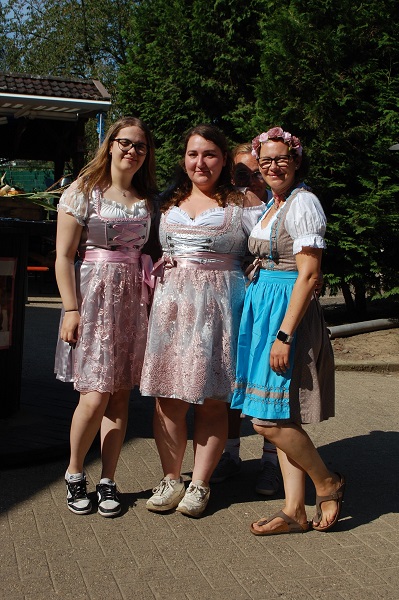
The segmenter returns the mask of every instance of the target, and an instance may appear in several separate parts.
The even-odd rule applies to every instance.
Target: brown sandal
[[[312,526],[314,530],[321,531],[329,531],[338,521],[341,511],[344,495],[346,482],[344,477],[337,472],[341,485],[335,492],[330,495],[326,496],[316,496],[316,513],[312,521]],[[331,500],[335,500],[337,503],[337,511],[333,521],[325,527],[320,527],[319,525],[315,525],[315,523],[320,523],[323,515],[321,507],[321,503]]]
[[[309,529],[309,524],[308,522],[301,524],[291,518],[282,511],[281,510],[267,519],[262,519],[251,524],[250,530],[254,535],[263,536],[284,534],[295,533],[306,533]],[[254,529],[253,525],[257,525],[262,526],[272,521],[279,516],[285,522],[275,529],[271,531],[263,532]]]

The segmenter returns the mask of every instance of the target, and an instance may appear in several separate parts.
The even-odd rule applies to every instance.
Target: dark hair
[[[150,203],[156,193],[155,156],[155,148],[152,134],[147,125],[139,118],[132,116],[127,116],[120,119],[110,126],[104,140],[93,159],[82,169],[79,175],[80,180],[78,186],[81,191],[89,196],[97,185],[102,189],[107,188],[111,183],[111,164],[110,145],[121,129],[133,126],[139,127],[145,134],[148,147],[148,151],[142,166],[133,176],[132,182],[139,195],[144,196]]]
[[[220,206],[224,207],[229,203],[242,205],[243,197],[241,193],[236,191],[232,183],[233,162],[231,154],[229,150],[227,138],[221,130],[215,126],[210,124],[200,124],[190,129],[184,136],[184,155],[186,152],[189,140],[194,136],[198,135],[209,141],[213,142],[221,151],[226,158],[226,163],[222,169],[218,180],[214,198]],[[163,205],[162,210],[167,210],[170,206],[177,205],[189,196],[192,190],[192,183],[184,168],[184,159],[179,163],[175,177],[174,192],[168,201]]]

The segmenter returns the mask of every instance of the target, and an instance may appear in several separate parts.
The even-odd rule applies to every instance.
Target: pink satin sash
[[[152,274],[153,264],[151,257],[146,254],[142,254],[138,249],[131,249],[127,252],[119,250],[110,250],[98,248],[93,250],[86,250],[82,258],[82,260],[89,263],[100,262],[108,262],[128,264],[137,264],[141,267],[142,285],[142,300],[147,304],[149,304],[151,294],[155,285],[155,278]]]
[[[152,271],[152,276],[162,278],[165,270],[172,268],[189,268],[199,270],[224,270],[229,271],[241,269],[241,260],[235,255],[226,253],[204,252],[199,252],[186,255],[171,256],[164,254],[155,264]]]

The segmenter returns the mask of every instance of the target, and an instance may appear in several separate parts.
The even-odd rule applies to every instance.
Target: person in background
[[[227,407],[233,388],[238,328],[245,292],[245,278],[240,264],[247,248],[247,234],[262,213],[263,204],[250,192],[245,196],[232,185],[232,162],[225,135],[213,125],[204,124],[193,128],[186,134],[183,161],[169,200],[165,205],[160,224],[160,237],[164,255],[155,271],[158,275],[151,315],[141,385],[141,395],[157,397],[154,418],[154,434],[163,470],[163,477],[146,504],[148,511],[165,512],[174,509],[189,517],[200,517],[207,505],[210,495],[209,480],[221,456],[227,436]],[[191,482],[186,491],[181,472],[187,441],[186,416],[190,405],[194,405],[194,465]]]
[[[306,172],[307,166],[300,139],[278,127],[274,127],[253,139],[253,150],[264,178],[273,192],[273,199],[250,235],[248,245],[255,258],[250,275],[251,282],[247,289],[240,327],[237,358],[236,385],[231,405],[251,417],[255,431],[276,445],[284,483],[285,503],[283,509],[268,518],[263,518],[250,524],[253,535],[270,535],[307,532],[309,528],[305,505],[305,475],[309,475],[316,487],[316,512],[312,523],[314,530],[329,531],[339,519],[345,488],[345,478],[338,473],[331,472],[325,465],[302,424],[320,422],[334,416],[334,360],[330,341],[320,305],[314,292],[318,281],[327,219],[316,196],[299,184]]]
[[[248,189],[258,197],[266,205],[271,196],[266,183],[259,169],[258,162],[252,154],[252,144],[248,142],[237,145],[232,152],[234,162],[233,175],[233,182],[244,194]],[[231,477],[236,475],[241,471],[242,463],[240,456],[240,440],[242,419],[240,410],[235,410],[228,407],[228,438],[221,458],[210,480],[211,483],[220,483]],[[279,490],[280,484],[277,453],[276,447],[264,438],[259,472],[255,484],[255,492],[267,496],[274,496]]]
[[[156,190],[154,144],[149,128],[137,117],[124,117],[112,125],[95,157],[81,172],[78,178],[62,195],[58,206],[56,276],[63,305],[56,355],[55,370],[58,380],[74,382],[74,388],[80,392],[79,403],[73,415],[70,433],[70,460],[65,476],[67,491],[67,506],[74,514],[83,515],[91,512],[92,504],[87,494],[84,459],[96,435],[100,429],[102,468],[100,480],[96,487],[99,515],[112,518],[121,512],[121,505],[114,479],[115,472],[126,431],[130,391],[140,380],[146,340],[152,263],[150,257],[142,254],[141,249],[149,237],[152,203]],[[80,259],[75,265],[76,251]]]
[[[232,152],[234,165],[233,172],[233,182],[235,186],[242,190],[249,190],[257,196],[262,202],[267,203],[271,196],[266,183],[263,178],[256,159],[252,154],[252,144],[249,142],[236,145]]]

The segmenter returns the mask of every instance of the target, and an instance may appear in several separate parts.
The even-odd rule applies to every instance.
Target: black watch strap
[[[285,344],[291,344],[294,338],[294,336],[287,334],[281,330],[279,330],[277,334],[277,339],[279,340]]]

